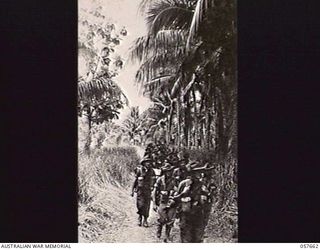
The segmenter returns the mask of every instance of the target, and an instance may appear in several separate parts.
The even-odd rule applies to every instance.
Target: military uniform
[[[142,165],[138,167],[135,171],[135,178],[136,176],[133,186],[133,192],[136,192],[137,196],[136,197],[136,203],[138,211],[137,212],[139,215],[139,226],[141,226],[142,222],[142,217],[144,217],[144,226],[148,226],[147,219],[149,217],[149,213],[151,200],[151,193],[154,182],[155,174],[154,170],[150,167],[147,167],[143,164],[151,161],[148,157],[147,159],[144,159],[141,163]]]
[[[212,205],[212,186],[206,178],[201,179],[200,173],[206,173],[208,169],[207,164],[203,167],[199,168],[199,162],[190,162],[188,153],[181,154],[171,149],[166,148],[166,145],[159,143],[148,145],[145,154],[146,159],[149,164],[147,168],[142,164],[137,170],[135,184],[137,195],[137,206],[140,220],[143,215],[146,219],[149,215],[150,197],[152,183],[155,183],[152,197],[155,208],[158,214],[157,227],[157,235],[160,239],[164,225],[165,227],[165,235],[164,239],[165,243],[170,237],[170,232],[173,226],[175,220],[179,215],[180,223],[180,232],[181,242],[202,242],[204,234],[204,230],[207,224]],[[155,172],[150,165],[156,169],[160,170],[160,175],[155,182]]]
[[[172,204],[173,200],[169,197],[173,196],[176,191],[177,183],[176,179],[172,178],[171,174],[172,166],[165,165],[167,166],[161,170],[163,175],[158,178],[155,184],[154,189],[154,199],[157,206],[158,217],[157,226],[157,237],[160,238],[161,236],[163,226],[165,225],[166,232],[164,241],[166,242],[170,237],[170,231],[173,226],[175,217],[176,209],[173,203]]]
[[[172,175],[172,176],[176,181],[177,185],[176,189],[178,190],[179,183],[187,178],[187,172],[186,167],[184,159],[183,161],[180,161],[176,162],[176,164],[177,168],[174,169]],[[180,218],[181,206],[178,202],[176,209],[176,218],[178,219]]]
[[[178,167],[173,170],[173,178],[177,179],[179,182],[185,179],[186,179],[187,176],[187,172],[184,164],[177,163]]]
[[[179,202],[181,206],[180,219],[180,237],[182,243],[190,242],[194,243],[198,243],[202,242],[203,238],[204,226],[204,218],[205,218],[203,206],[206,199],[208,195],[208,191],[203,183],[199,179],[196,175],[203,168],[197,168],[193,165],[189,165],[189,173],[191,177],[189,177],[181,182],[179,185],[177,194],[174,199]]]

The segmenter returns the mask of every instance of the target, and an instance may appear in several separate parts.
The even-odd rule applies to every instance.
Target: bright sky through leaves
[[[119,28],[125,26],[129,34],[121,41],[120,45],[116,47],[116,54],[120,55],[124,60],[124,66],[115,79],[117,83],[121,88],[127,97],[128,97],[130,106],[140,106],[140,111],[144,111],[150,104],[150,101],[140,93],[138,87],[135,83],[135,75],[139,65],[128,62],[129,49],[136,38],[145,34],[146,30],[145,21],[142,15],[138,11],[138,7],[141,0],[79,0],[78,4],[79,8],[90,9],[92,4],[96,5],[97,4],[103,6],[103,11],[101,14],[105,16],[107,20],[114,24]],[[129,108],[126,108],[120,111],[120,122],[129,112]],[[79,58],[79,72],[83,71],[83,58]]]

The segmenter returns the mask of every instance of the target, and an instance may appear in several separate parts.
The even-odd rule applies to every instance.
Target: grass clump
[[[114,147],[112,148],[106,148],[93,151],[90,156],[83,154],[79,154],[78,184],[79,188],[78,192],[79,212],[79,239],[84,242],[94,242],[101,235],[102,231],[116,224],[114,219],[124,216],[119,207],[122,201],[119,194],[125,192],[124,190],[131,184],[133,168],[139,164],[139,158],[135,148],[129,147]]]

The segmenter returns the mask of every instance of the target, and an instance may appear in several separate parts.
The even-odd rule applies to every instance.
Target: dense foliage
[[[142,6],[148,25],[148,35],[138,38],[131,52],[131,58],[140,62],[141,66],[136,75],[136,80],[143,85],[146,95],[150,97],[153,102],[162,109],[157,111],[159,119],[154,120],[153,125],[161,120],[165,123],[159,123],[158,130],[165,124],[166,132],[164,136],[167,143],[178,147],[191,148],[205,148],[214,150],[218,161],[224,161],[229,156],[236,158],[237,145],[236,116],[237,91],[236,80],[236,51],[235,2],[230,0],[200,0],[196,1],[174,0],[143,0]]]
[[[115,55],[115,48],[127,32],[124,28],[119,30],[112,24],[105,22],[100,6],[92,10],[82,10],[79,21],[79,55],[85,58],[86,66],[85,74],[79,76],[79,114],[85,121],[89,132],[87,137],[80,136],[86,149],[95,148],[91,156],[80,154],[79,185],[80,210],[83,214],[81,227],[83,235],[90,234],[84,226],[89,223],[96,225],[92,218],[101,222],[107,218],[111,220],[113,215],[105,215],[106,209],[101,204],[99,196],[103,189],[121,185],[125,186],[130,179],[130,171],[138,162],[137,155],[130,149],[106,149],[110,145],[118,146],[124,143],[143,146],[151,141],[164,140],[167,145],[188,152],[192,160],[212,163],[215,167],[214,181],[217,187],[211,217],[207,229],[218,237],[225,235],[228,242],[237,228],[237,129],[236,26],[235,0],[141,0],[141,11],[145,16],[148,31],[146,35],[137,39],[133,45],[130,56],[132,61],[141,63],[136,75],[136,81],[143,87],[144,95],[151,99],[152,105],[142,113],[138,107],[132,107],[130,112],[122,124],[118,125],[112,121],[118,117],[119,110],[126,104],[126,99],[114,79],[123,65],[122,59]],[[79,126],[80,135],[84,135],[83,126]]]
[[[78,46],[79,54],[79,68],[83,69],[81,73],[79,69],[78,88],[78,114],[80,117],[85,116],[87,120],[88,130],[87,142],[85,146],[86,150],[90,150],[91,138],[91,130],[93,124],[98,124],[118,118],[119,110],[128,102],[125,96],[114,80],[123,65],[123,61],[119,56],[115,54],[115,47],[119,45],[123,36],[127,34],[126,28],[117,31],[114,24],[107,22],[105,17],[101,14],[104,9],[100,6],[92,5],[94,9],[80,9],[79,18]]]
[[[143,118],[146,138],[150,137],[154,140],[165,140],[166,144],[188,152],[192,158],[201,162],[209,162],[215,166],[215,182],[217,186],[216,201],[213,210],[211,224],[215,232],[227,230],[231,236],[236,231],[237,219],[237,92],[236,69],[236,25],[235,0],[142,0],[141,10],[145,15],[148,26],[148,34],[137,39],[131,51],[131,60],[140,62],[141,65],[136,75],[136,81],[143,86],[145,95],[153,101],[153,106],[143,113],[152,120]]]

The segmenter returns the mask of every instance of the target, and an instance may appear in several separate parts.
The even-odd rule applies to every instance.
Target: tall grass
[[[115,147],[113,148],[107,148],[93,151],[90,156],[84,154],[80,154],[78,159],[79,163],[78,178],[79,191],[78,195],[79,207],[79,238],[84,241],[91,242],[95,241],[106,227],[112,225],[114,218],[121,217],[121,212],[117,207],[121,201],[118,194],[127,188],[131,184],[133,168],[140,162],[135,148],[127,147]]]

